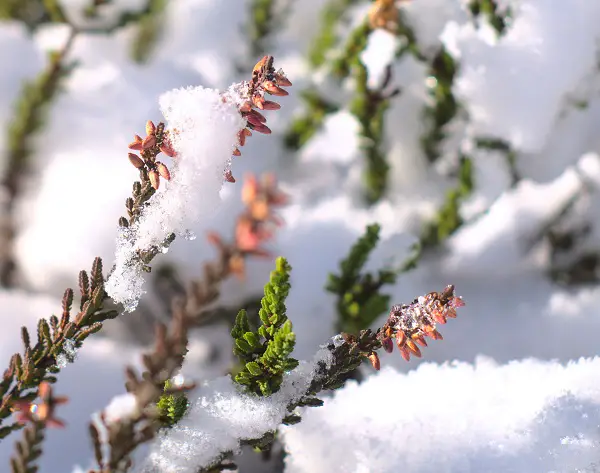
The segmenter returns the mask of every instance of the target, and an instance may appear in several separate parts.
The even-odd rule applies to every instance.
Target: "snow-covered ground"
[[[271,246],[273,253],[285,256],[293,267],[288,313],[297,335],[296,358],[309,360],[334,331],[334,299],[322,289],[327,278],[368,223],[381,223],[383,239],[368,264],[371,269],[391,261],[402,261],[418,233],[420,223],[433,215],[453,181],[439,172],[454,163],[461,150],[473,156],[475,190],[461,209],[467,223],[446,242],[444,251],[427,254],[414,271],[402,275],[388,291],[397,304],[452,283],[468,305],[443,329],[444,341],[431,343],[422,360],[405,363],[397,353],[382,356],[383,370],[360,385],[351,384],[336,393],[323,407],[306,411],[303,423],[284,429],[287,473],[354,472],[505,472],[532,473],[593,471],[593,462],[600,464],[600,389],[597,333],[600,329],[600,286],[559,287],[548,278],[550,251],[548,243],[528,244],[574,198],[567,224],[591,223],[590,231],[576,248],[575,255],[599,249],[600,117],[599,83],[600,1],[505,0],[497,3],[511,8],[513,18],[502,38],[484,22],[477,29],[466,11],[466,0],[413,0],[401,6],[425,55],[443,44],[460,66],[452,90],[464,109],[449,125],[439,165],[429,166],[420,145],[423,109],[430,101],[426,66],[405,55],[393,66],[393,80],[403,91],[387,111],[386,136],[392,173],[389,195],[370,209],[359,200],[361,163],[356,120],[346,108],[328,117],[321,132],[296,155],[284,149],[280,138],[302,106],[299,91],[313,82],[324,82],[303,60],[311,38],[317,33],[322,0],[291,3],[291,13],[269,50],[294,84],[278,112],[268,112],[272,136],[254,135],[233,163],[233,173],[274,171],[292,202],[281,213],[286,223]],[[223,89],[249,75],[236,72],[235,64],[246,59],[243,27],[248,11],[234,0],[176,0],[168,6],[164,38],[147,66],[134,65],[127,55],[135,28],[128,27],[111,36],[78,36],[71,57],[79,63],[50,112],[49,124],[36,138],[35,170],[18,202],[18,233],[15,244],[16,263],[27,280],[27,291],[0,291],[0,361],[20,349],[19,327],[58,312],[63,289],[75,286],[78,272],[100,255],[108,268],[115,259],[116,225],[137,174],[127,159],[127,146],[148,120],[160,121],[159,96],[169,89],[191,85]],[[87,466],[92,456],[86,428],[91,415],[123,391],[123,366],[137,361],[140,347],[94,336],[60,375],[56,391],[70,396],[72,402],[59,410],[69,429],[49,432],[40,471],[60,473]],[[5,129],[22,80],[34,77],[45,65],[44,51],[60,45],[67,35],[64,28],[44,27],[31,38],[20,24],[0,23],[0,58],[4,67],[0,79],[0,121]],[[179,239],[155,263],[174,263],[184,281],[200,275],[202,263],[215,253],[203,236],[210,229],[230,236],[240,204],[240,180],[221,189],[222,205],[190,227],[198,239]],[[204,382],[221,375],[226,362],[212,365],[208,345],[216,339],[228,344],[225,326],[201,331],[190,353],[189,374]],[[222,300],[231,306],[260,293],[274,262],[250,261],[246,281],[227,281]],[[387,32],[374,33],[362,58],[376,78],[397,45]],[[517,154],[516,169],[522,180],[512,188],[509,168],[498,150],[474,149],[474,141],[483,137],[505,140]],[[0,465],[7,467],[14,438],[0,442]],[[0,169],[4,168],[6,136],[0,133]],[[351,82],[330,94],[333,98],[351,93]],[[366,4],[353,9],[357,25],[365,12]],[[138,2],[117,2],[120,8],[140,8]]]

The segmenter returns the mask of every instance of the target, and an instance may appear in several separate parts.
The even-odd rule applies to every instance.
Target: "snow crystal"
[[[63,345],[63,352],[58,354],[56,358],[56,363],[59,368],[63,368],[67,366],[68,363],[72,363],[75,359],[77,355],[77,351],[74,340],[66,339]]]

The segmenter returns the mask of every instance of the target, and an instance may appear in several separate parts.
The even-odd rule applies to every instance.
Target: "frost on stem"
[[[223,170],[229,166],[233,149],[237,142],[239,130],[244,128],[246,122],[239,112],[239,104],[242,99],[229,94],[225,97],[216,90],[199,87],[189,87],[170,91],[162,95],[159,100],[162,113],[168,122],[172,146],[178,156],[171,171],[171,179],[164,190],[154,195],[135,224],[127,228],[121,228],[117,240],[115,267],[106,284],[106,292],[116,303],[122,303],[127,311],[134,311],[143,292],[143,263],[138,256],[139,252],[153,247],[161,247],[170,234],[184,235],[189,227],[214,211],[220,202],[219,192],[223,183]]]
[[[67,366],[67,364],[74,361],[77,356],[77,350],[76,343],[70,339],[66,339],[63,345],[63,351],[56,356],[56,363],[59,368],[63,368]]]

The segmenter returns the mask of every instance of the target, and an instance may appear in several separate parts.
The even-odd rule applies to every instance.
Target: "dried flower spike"
[[[246,137],[252,134],[249,130],[254,130],[260,133],[267,134],[271,134],[271,130],[266,124],[267,118],[256,110],[276,110],[280,109],[280,105],[276,102],[265,99],[265,94],[280,96],[285,96],[289,93],[282,87],[288,87],[292,85],[283,72],[274,70],[272,56],[264,56],[253,68],[251,81],[243,84],[245,88],[244,95],[244,102],[240,105],[238,109],[241,114],[247,121],[247,126],[238,133],[238,144],[240,147],[245,145]],[[229,171],[225,171],[225,179],[229,182],[235,182],[235,180]],[[241,155],[241,151],[236,147],[233,152],[233,156],[237,156]]]
[[[443,338],[436,328],[436,324],[445,324],[448,318],[456,318],[456,309],[465,305],[463,299],[454,295],[454,285],[448,285],[442,293],[433,292],[419,298],[408,305],[396,305],[392,307],[388,319],[384,325],[378,332],[377,336],[385,350],[389,352],[394,348],[391,338],[395,338],[396,345],[404,359],[409,360],[411,355],[421,357],[421,351],[417,345],[427,346],[425,338],[429,337],[435,340],[439,340]]]

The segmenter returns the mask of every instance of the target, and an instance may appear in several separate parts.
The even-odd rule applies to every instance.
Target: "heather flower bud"
[[[284,87],[288,87],[292,86],[292,84],[290,80],[285,76],[281,70],[276,74],[276,81],[278,85]]]
[[[247,205],[251,204],[256,198],[258,191],[258,184],[256,179],[254,175],[250,174],[245,178],[244,186],[243,184],[241,195],[241,199],[244,204]]]
[[[418,344],[424,347],[426,347],[428,346],[426,341],[423,336],[422,336],[418,334],[414,334],[411,338]]]
[[[264,104],[265,100],[261,97],[256,95],[252,97],[252,101],[254,105],[255,106],[260,109],[264,109]]]
[[[384,349],[387,353],[392,353],[393,351],[393,343],[391,339],[392,338],[386,337],[381,342]]]
[[[435,340],[443,340],[443,338],[442,334],[438,331],[434,329],[430,334],[431,338]]]
[[[160,151],[164,153],[166,155],[170,157],[175,157],[176,153],[170,145],[164,141],[163,142],[159,147]]]
[[[371,352],[368,356],[368,358],[372,365],[375,370],[379,371],[380,369],[380,360],[376,352]]]
[[[278,110],[282,107],[281,106],[279,103],[272,101],[265,100],[263,103],[263,109],[266,110]]]
[[[251,114],[249,114],[245,116],[249,124],[256,126],[260,126],[264,123],[256,116]]]
[[[224,177],[227,182],[234,183],[236,182],[235,178],[233,176],[231,171],[230,170],[226,170],[224,174]]]
[[[450,305],[455,308],[457,308],[465,306],[465,302],[459,297],[453,297],[450,301]]]
[[[160,181],[160,177],[158,172],[154,170],[148,172],[148,176],[151,184],[154,189],[157,190],[159,189]]]
[[[415,356],[419,357],[423,356],[421,354],[421,352],[417,345],[411,340],[407,340],[406,345],[406,346]]]
[[[145,149],[149,149],[155,146],[156,144],[156,136],[154,135],[149,135],[145,137],[142,143],[142,148]]]
[[[396,333],[396,343],[398,347],[399,348],[403,348],[406,343],[406,338],[407,340],[406,334],[402,331],[401,330]]]
[[[405,361],[410,361],[410,350],[405,346],[399,349],[401,355]]]
[[[243,131],[238,132],[238,142],[240,146],[244,146],[245,145],[246,137],[245,133]]]
[[[441,324],[446,324],[447,322],[446,318],[443,314],[436,310],[433,310],[431,314],[433,319],[438,323]]]
[[[141,151],[142,149],[142,139],[139,135],[135,135],[134,140],[134,141],[129,144],[128,147],[129,149],[134,150]]]
[[[145,130],[147,135],[154,135],[156,131],[156,127],[154,123],[150,120],[149,119],[146,123]]]
[[[256,118],[260,123],[265,123],[266,121],[266,117],[259,112],[255,110],[253,110],[247,114],[249,115],[247,116],[252,116]]]
[[[167,166],[160,162],[157,162],[157,170],[161,177],[162,177],[168,181],[171,179],[170,173],[167,167]]]
[[[240,150],[238,148],[234,148],[233,155],[234,156],[240,156],[241,154]]]
[[[267,93],[268,93],[272,95],[279,96],[285,96],[289,95],[289,93],[283,89],[274,84],[272,81],[266,81],[262,84],[264,89]]]
[[[271,134],[271,129],[265,125],[263,124],[251,124],[251,128],[256,131],[260,133],[267,134]]]
[[[138,169],[140,169],[144,167],[144,161],[137,155],[133,153],[128,153],[128,158],[132,165]]]
[[[262,58],[256,63],[253,69],[253,74],[260,71],[260,69],[269,61],[269,57],[270,56],[266,55]]]

